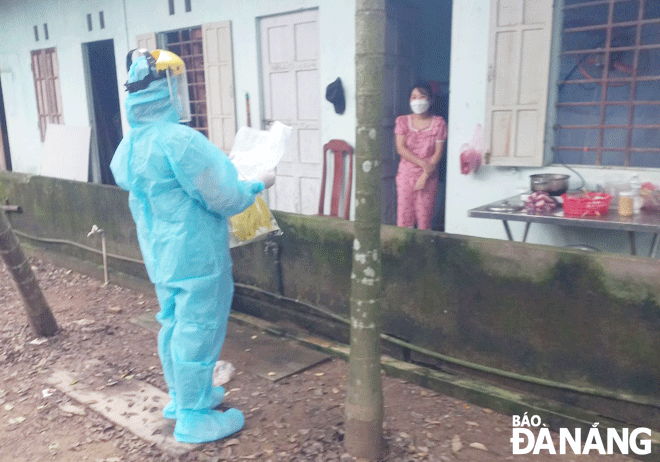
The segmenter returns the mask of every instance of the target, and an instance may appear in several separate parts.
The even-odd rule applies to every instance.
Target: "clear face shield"
[[[191,114],[187,76],[185,71],[176,74],[168,68],[166,72],[167,79],[171,102],[174,106],[179,116],[179,123],[186,123],[191,121]]]
[[[180,123],[191,122],[191,110],[190,106],[188,85],[185,64],[179,56],[169,51],[159,49],[149,52],[145,49],[137,49],[131,50],[127,56],[127,70],[130,70],[132,62],[140,57],[146,57],[149,65],[149,74],[140,80],[126,84],[127,90],[131,92],[139,91],[147,88],[150,82],[160,79],[165,78],[167,82],[169,91],[170,99],[178,114]]]

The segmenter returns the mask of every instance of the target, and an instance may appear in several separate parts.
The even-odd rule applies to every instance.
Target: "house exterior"
[[[470,208],[512,195],[528,185],[529,173],[565,171],[551,147],[562,146],[574,156],[569,164],[592,184],[608,181],[626,181],[635,173],[648,182],[660,180],[653,165],[642,165],[632,152],[654,153],[654,123],[647,121],[622,129],[605,122],[597,135],[571,121],[560,123],[558,107],[575,107],[580,117],[593,105],[606,118],[608,106],[653,108],[652,90],[640,103],[630,99],[586,105],[584,96],[557,106],[559,83],[553,81],[553,56],[562,56],[556,37],[567,5],[576,10],[594,7],[586,17],[601,22],[605,4],[608,21],[606,38],[617,28],[634,28],[638,63],[641,50],[653,50],[657,14],[655,1],[566,0],[554,10],[537,0],[457,0],[450,4],[420,2],[388,2],[384,127],[393,125],[394,116],[407,110],[407,85],[417,77],[450,82],[446,226],[451,235],[382,226],[383,292],[383,332],[437,354],[433,362],[446,371],[449,357],[500,370],[508,378],[539,377],[552,400],[558,397],[547,386],[550,379],[579,406],[615,419],[657,428],[658,350],[657,322],[659,266],[652,260],[507,242],[500,222],[467,218]],[[317,73],[319,83],[307,73],[299,89],[283,93],[296,102],[295,113],[308,116],[297,128],[297,147],[339,137],[355,144],[355,53],[354,14],[359,2],[225,1],[221,6],[196,0],[87,2],[84,10],[73,2],[30,2],[10,0],[0,8],[3,25],[0,45],[1,129],[5,162],[16,172],[39,173],[48,123],[93,127],[91,181],[104,183],[102,151],[114,132],[127,130],[123,109],[124,53],[136,45],[180,47],[191,61],[193,102],[206,105],[206,111],[196,107],[194,124],[220,146],[231,142],[232,124],[264,127],[272,114],[294,125],[276,112],[282,96],[263,82],[291,84],[290,72]],[[279,177],[277,185],[296,185],[282,194],[295,200],[279,203],[278,190],[270,199],[283,232],[274,247],[265,243],[235,248],[236,303],[259,317],[268,309],[282,311],[281,319],[295,319],[345,340],[348,327],[327,312],[346,316],[350,300],[354,223],[350,221],[308,217],[301,184],[314,184],[311,174],[294,167]],[[105,229],[111,278],[146,277],[124,190],[95,184],[0,172],[0,196],[24,211],[10,216],[13,228],[24,239],[69,264],[100,273],[102,251],[93,249],[88,233],[92,223]],[[533,226],[529,241],[559,246],[578,241],[618,251],[627,246],[618,235]],[[477,124],[486,125],[489,160],[475,175],[460,175],[458,159],[462,144],[470,140]],[[578,91],[591,91],[599,66],[598,51],[564,50],[588,55],[578,61]],[[383,149],[383,221],[391,219],[392,179],[396,164],[392,145]],[[342,116],[324,99],[324,86],[339,77],[343,80],[348,107]],[[644,56],[644,73],[637,81],[656,85],[652,56]],[[547,128],[570,131],[572,144],[554,145]],[[287,162],[312,164],[311,149],[295,149]],[[261,32],[278,44],[274,58],[264,52]],[[612,400],[610,393],[593,400],[595,387],[635,400]],[[629,77],[620,76],[611,81],[619,99]],[[631,136],[608,139],[601,130],[631,130]],[[290,44],[307,59],[286,61]],[[114,82],[116,101],[98,100]],[[99,110],[119,107],[119,124]],[[602,24],[576,23],[569,27],[603,30]],[[624,166],[611,165],[616,157],[606,153],[623,152]],[[613,69],[627,73],[625,53]],[[452,11],[451,37],[446,38],[448,11]],[[287,42],[297,29],[304,40]],[[193,60],[214,51],[199,67]],[[519,56],[515,66],[501,56]],[[316,53],[309,46],[317,35],[319,44]],[[311,316],[310,308],[317,306],[323,315]],[[639,5],[632,20],[627,7]],[[495,119],[504,130],[491,130]],[[575,152],[597,154],[577,158]],[[640,139],[633,130],[647,130]],[[574,398],[586,389],[588,397]]]
[[[187,65],[193,116],[192,126],[206,134],[217,146],[229,152],[237,128],[247,125],[264,129],[275,119],[294,127],[289,149],[278,169],[276,186],[268,192],[271,208],[309,215],[318,213],[324,143],[337,138],[355,146],[355,0],[287,0],[214,2],[209,0],[112,0],[84,2],[5,1],[0,12],[3,23],[0,51],[0,83],[4,100],[5,137],[9,146],[9,160],[12,171],[39,174],[49,146],[45,141],[48,123],[91,128],[90,181],[113,184],[108,167],[115,144],[128,129],[124,109],[127,51],[138,46],[150,49],[167,48],[181,55]],[[420,0],[405,2],[392,1],[388,6],[387,101],[387,115],[384,125],[392,131],[395,117],[406,110],[409,87],[416,78],[430,78],[442,84],[446,93],[448,76],[451,0],[434,5]],[[383,155],[383,217],[387,224],[395,221],[394,177],[398,159],[391,142]],[[340,115],[325,97],[326,86],[340,77],[346,98],[346,110]],[[85,153],[72,162],[87,162]]]
[[[451,57],[446,232],[501,239],[508,239],[499,220],[468,218],[467,212],[472,208],[512,196],[529,187],[529,175],[536,173],[563,173],[571,175],[570,188],[580,187],[581,182],[576,172],[583,177],[589,189],[609,183],[627,183],[636,174],[641,181],[660,183],[660,133],[658,123],[660,84],[660,52],[657,32],[660,27],[659,2],[566,0],[557,2],[524,0],[454,1]],[[531,225],[527,242],[555,245],[587,244],[602,250],[629,253],[628,236],[622,232],[559,227],[548,225]],[[476,124],[484,125],[490,161],[474,175],[460,175],[457,158],[462,144],[471,140]],[[651,243],[651,235],[637,234],[637,252],[644,255]],[[521,240],[524,224],[510,223],[514,239]]]
[[[516,194],[529,186],[529,174],[554,172],[571,174],[571,187],[593,188],[611,183],[627,183],[636,174],[641,181],[660,183],[660,132],[656,123],[660,90],[657,31],[660,27],[657,2],[634,0],[566,0],[557,2],[526,0],[392,0],[386,3],[385,110],[384,129],[393,131],[395,117],[406,112],[409,86],[418,79],[433,80],[448,101],[447,181],[440,188],[438,213],[444,216],[445,232],[506,240],[501,222],[467,217],[469,209]],[[137,46],[168,48],[183,55],[189,66],[194,118],[192,124],[222,148],[229,151],[236,128],[246,125],[266,129],[271,120],[280,120],[295,127],[290,149],[278,170],[278,179],[268,198],[272,209],[309,215],[317,213],[324,144],[335,138],[355,145],[355,12],[358,0],[274,0],[264,1],[154,0],[90,1],[81,7],[78,3],[8,0],[0,11],[3,22],[0,62],[4,164],[16,172],[40,173],[47,123],[91,127],[90,181],[112,183],[107,167],[116,137],[128,130],[123,107],[126,51]],[[533,225],[527,242],[554,245],[588,244],[603,250],[628,253],[628,237],[622,232]],[[381,200],[383,223],[395,223],[396,195],[394,181],[398,160],[391,137],[383,149]],[[478,123],[486,132],[485,164],[475,174],[461,175],[459,160],[462,145],[470,140]],[[339,76],[346,96],[346,110],[339,115],[325,98],[325,88]],[[636,236],[640,255],[651,245],[651,235]],[[510,223],[515,238],[523,235],[523,224]]]

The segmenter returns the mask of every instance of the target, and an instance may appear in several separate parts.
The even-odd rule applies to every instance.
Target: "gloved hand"
[[[252,193],[253,194],[258,194],[265,189],[264,183],[261,181],[252,181],[249,186]]]
[[[275,172],[274,170],[270,170],[263,173],[257,177],[257,179],[263,182],[265,186],[265,188],[269,188],[274,185],[275,179]]]

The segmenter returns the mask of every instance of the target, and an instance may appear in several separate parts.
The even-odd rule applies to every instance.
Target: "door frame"
[[[83,67],[85,79],[85,87],[88,111],[88,116],[90,123],[91,130],[90,139],[90,176],[89,180],[94,183],[101,183],[100,161],[99,157],[98,142],[94,97],[93,93],[91,68],[89,59],[90,47],[93,42],[85,42],[81,44],[82,48]]]
[[[4,105],[4,101],[1,78],[0,79],[0,171],[11,171],[12,169],[7,127],[6,122],[6,115]]]

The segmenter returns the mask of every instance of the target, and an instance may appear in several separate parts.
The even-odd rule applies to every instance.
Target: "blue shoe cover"
[[[220,405],[223,401],[225,393],[225,389],[221,386],[213,387],[212,392],[212,401],[211,408],[215,408]],[[176,419],[176,404],[173,398],[163,409],[163,417],[167,419],[174,420]]]
[[[244,416],[242,412],[233,408],[231,408],[224,412],[213,410],[203,410],[199,411],[191,410],[181,410],[177,412],[177,420],[174,431],[174,437],[178,442],[187,443],[202,443],[214,441],[224,438],[242,429],[245,422]]]

